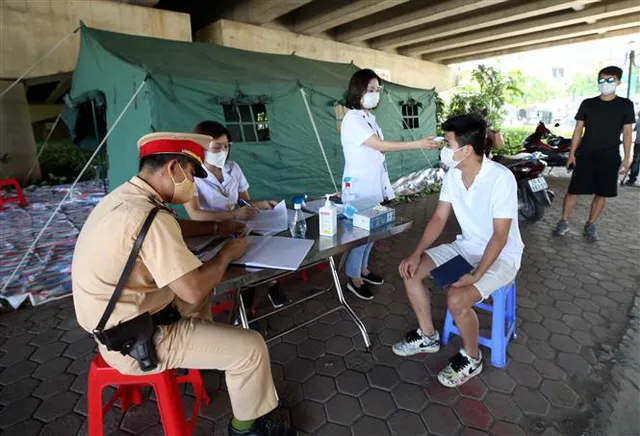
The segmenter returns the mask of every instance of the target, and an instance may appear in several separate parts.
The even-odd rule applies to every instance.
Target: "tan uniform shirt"
[[[72,283],[74,304],[78,323],[91,333],[98,323],[116,286],[141,227],[149,212],[154,206],[152,199],[161,200],[156,191],[140,178],[136,177],[121,185],[99,202],[89,216],[80,234],[75,248],[72,266]],[[168,211],[160,210],[153,221],[122,294],[107,323],[108,328],[148,311],[153,314],[168,305],[176,296],[167,285],[200,266],[201,262],[190,252],[185,243],[177,220]]]

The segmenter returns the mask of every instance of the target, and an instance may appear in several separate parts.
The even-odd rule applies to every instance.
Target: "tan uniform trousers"
[[[162,326],[154,337],[158,366],[157,372],[175,368],[200,369],[215,369],[224,371],[234,417],[240,420],[251,420],[265,415],[277,407],[278,399],[272,377],[269,354],[266,344],[260,334],[254,331],[213,322],[208,298],[198,305],[189,305],[176,297],[174,303],[184,317],[180,321],[170,326]],[[117,352],[110,352],[100,346],[101,353],[109,365],[126,374],[142,374],[137,362],[128,356],[123,356]]]

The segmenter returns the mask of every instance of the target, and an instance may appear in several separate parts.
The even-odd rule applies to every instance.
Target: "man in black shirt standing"
[[[633,104],[630,100],[616,95],[615,91],[622,77],[622,70],[614,65],[600,70],[598,77],[598,86],[601,93],[600,96],[584,100],[581,104],[575,118],[577,122],[572,138],[570,155],[566,165],[569,170],[574,169],[568,191],[564,199],[562,218],[552,233],[556,236],[565,235],[569,230],[569,220],[573,211],[578,195],[594,195],[588,220],[585,224],[583,234],[591,243],[598,240],[595,224],[605,205],[606,198],[617,197],[618,173],[626,174],[629,169],[632,132],[632,126],[635,120]],[[619,148],[621,132],[623,136],[624,158],[621,163]]]

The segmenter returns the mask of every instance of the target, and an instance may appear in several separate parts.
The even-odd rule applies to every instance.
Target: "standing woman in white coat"
[[[352,180],[352,192],[356,199],[371,198],[379,202],[395,199],[385,162],[385,152],[390,152],[417,149],[431,149],[439,147],[430,137],[410,142],[397,142],[385,141],[372,110],[376,108],[380,100],[381,80],[375,72],[369,69],[363,69],[355,73],[350,81],[347,93],[347,106],[349,110],[345,115],[341,125],[341,140],[345,161],[343,179],[349,176]],[[380,285],[384,283],[383,278],[369,271],[368,263],[373,244],[371,243],[352,249],[348,254],[346,265],[346,273],[349,278],[347,288],[361,299],[370,300],[373,295],[368,285]]]

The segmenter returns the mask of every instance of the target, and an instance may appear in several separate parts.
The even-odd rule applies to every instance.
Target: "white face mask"
[[[380,97],[380,93],[378,92],[369,92],[365,93],[362,99],[362,104],[363,108],[367,109],[371,109],[376,107],[378,105]]]
[[[611,83],[610,83],[604,82],[606,83],[602,83],[598,84],[598,88],[602,95],[610,95],[614,93],[615,93],[617,85],[615,82]]]
[[[223,150],[215,153],[207,151],[205,154],[205,161],[209,164],[221,169],[223,168],[228,156],[228,151]]]
[[[455,168],[458,164],[464,160],[464,157],[461,161],[456,161],[453,156],[456,153],[462,149],[454,151],[449,148],[445,146],[441,149],[440,154],[440,158],[442,163],[449,168]]]

